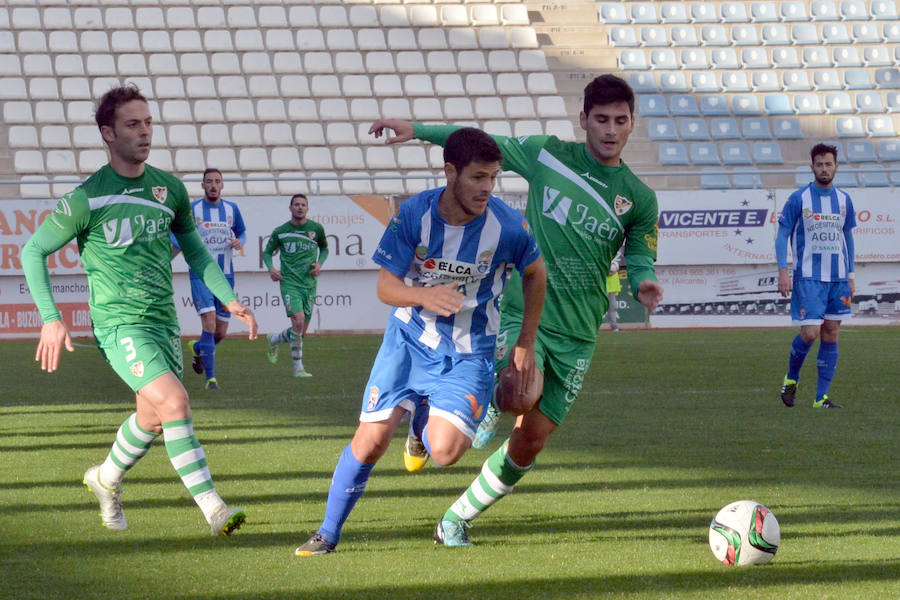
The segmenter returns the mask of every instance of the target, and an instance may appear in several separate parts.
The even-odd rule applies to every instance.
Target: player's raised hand
[[[74,347],[68,329],[62,319],[46,323],[42,326],[40,338],[35,357],[35,360],[41,362],[41,369],[49,373],[57,370],[59,363],[61,351],[63,347],[69,352],[74,352]]]
[[[229,304],[227,308],[229,312],[248,325],[249,329],[249,340],[255,340],[258,336],[258,325],[255,317],[251,309],[238,300],[232,300]]]
[[[652,313],[655,311],[663,297],[663,288],[659,283],[651,280],[644,280],[639,284],[638,293],[638,300]]]
[[[422,305],[424,308],[437,314],[446,317],[456,313],[462,309],[465,296],[457,291],[458,284],[453,283],[437,285],[431,287],[421,288],[423,300]]]
[[[373,134],[377,138],[383,136],[385,128],[394,131],[394,136],[385,138],[385,144],[391,144],[405,142],[413,139],[414,131],[412,123],[408,121],[397,119],[378,119],[372,125],[369,130],[369,134]]]

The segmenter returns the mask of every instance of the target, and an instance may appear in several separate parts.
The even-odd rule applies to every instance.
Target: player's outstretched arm
[[[647,279],[640,282],[638,289],[638,299],[652,314],[656,310],[663,297],[663,287],[656,281]]]
[[[41,362],[41,369],[50,373],[57,370],[60,361],[61,349],[64,348],[69,352],[73,352],[74,348],[69,331],[62,319],[48,322],[42,326],[40,338],[35,357],[35,360]]]
[[[258,325],[255,316],[249,307],[246,306],[238,300],[233,300],[228,304],[227,308],[229,312],[248,325],[249,329],[249,340],[255,340],[258,336]]]
[[[414,130],[412,122],[398,119],[377,119],[369,129],[369,134],[374,134],[376,138],[381,137],[384,133],[385,128],[394,131],[394,136],[385,138],[385,144],[403,143],[414,138]]]

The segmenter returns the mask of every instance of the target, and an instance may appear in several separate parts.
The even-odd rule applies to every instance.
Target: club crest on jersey
[[[143,377],[144,373],[144,365],[142,361],[137,362],[130,365],[130,371],[134,376],[139,378]]]
[[[373,411],[377,404],[379,396],[379,388],[373,385],[369,391],[369,397],[367,405],[367,411]]]
[[[306,233],[308,234],[307,235],[310,240],[315,240],[316,236],[316,231],[310,231]]]
[[[473,395],[468,394],[464,397],[469,401],[472,412],[473,417],[477,422],[481,417],[483,407],[479,406],[477,400]]]
[[[153,196],[159,203],[164,204],[167,199],[167,187],[163,186],[155,186],[151,188],[151,190]]]
[[[624,214],[630,210],[633,206],[633,202],[620,195],[616,195],[614,202],[614,208],[616,215],[620,216]]]
[[[479,273],[483,274],[489,271],[492,258],[494,254],[489,250],[488,250],[481,253],[478,258],[476,268]]]

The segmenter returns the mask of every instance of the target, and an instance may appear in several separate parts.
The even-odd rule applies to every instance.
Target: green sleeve
[[[317,262],[321,265],[323,265],[329,255],[329,251],[327,239],[325,232],[323,227],[319,226],[317,236],[318,238],[319,254]]]
[[[266,245],[263,251],[263,261],[268,270],[273,270],[273,255],[278,246],[277,230],[272,232]]]
[[[77,189],[60,200],[54,212],[49,215],[25,245],[22,252],[22,264],[28,287],[44,323],[60,320],[61,316],[52,294],[49,271],[46,258],[67,244],[89,225],[90,211],[86,201]]]
[[[498,135],[491,135],[498,145],[504,158],[502,169],[514,171],[527,179],[534,171],[533,165],[540,150],[547,141],[548,136],[529,136],[522,138],[509,137]],[[443,146],[450,134],[462,127],[453,125],[425,125],[418,123],[413,123],[414,137],[426,141]]]
[[[233,300],[237,298],[218,264],[212,257],[196,230],[195,228],[185,233],[175,234],[186,261],[192,270],[196,273],[219,300],[226,306]]]
[[[647,197],[640,202],[641,212],[634,223],[627,229],[624,253],[626,263],[629,282],[634,296],[637,297],[639,284],[643,281],[648,280],[657,281],[655,270],[653,265],[657,257],[658,237],[658,203],[655,195],[651,191]]]
[[[652,257],[645,255],[637,255],[629,257],[626,256],[626,268],[629,284],[631,288],[633,296],[637,299],[640,283],[645,280],[658,281],[656,276]]]

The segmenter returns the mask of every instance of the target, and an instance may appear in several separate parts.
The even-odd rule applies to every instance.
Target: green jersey
[[[45,258],[75,238],[89,283],[91,316],[95,327],[156,322],[178,325],[173,298],[170,231],[174,233],[189,265],[199,274],[218,298],[226,304],[236,298],[230,286],[198,235],[193,221],[188,194],[182,182],[170,173],[145,165],[144,173],[138,178],[122,177],[107,164],[71,192],[61,198],[56,208],[41,225],[23,249],[23,266],[30,290],[45,323],[60,318],[51,291]]]
[[[328,255],[328,246],[324,229],[320,224],[307,219],[302,225],[294,225],[289,221],[275,228],[270,236],[263,253],[263,262],[269,270],[273,268],[272,256],[280,250],[280,271],[285,282],[307,289],[316,289],[317,278],[309,274],[313,262],[323,263]]]
[[[624,242],[630,283],[635,294],[641,281],[656,278],[652,265],[656,258],[658,209],[655,193],[638,179],[623,162],[615,167],[603,165],[588,153],[584,143],[564,142],[553,136],[530,136],[517,138],[494,135],[504,157],[503,168],[517,172],[529,182],[529,195],[525,213],[547,267],[547,290],[540,326],[571,337],[589,341],[594,340],[608,305],[605,285],[611,262]],[[502,309],[519,314],[523,312],[521,282],[514,272],[504,295]],[[457,126],[426,126],[415,123],[415,137],[442,145]]]

